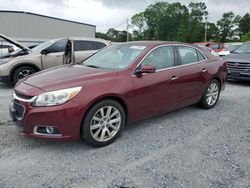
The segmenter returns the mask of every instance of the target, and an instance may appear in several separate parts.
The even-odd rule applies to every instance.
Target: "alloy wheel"
[[[219,88],[217,84],[215,83],[211,83],[208,88],[207,91],[206,96],[206,100],[207,104],[211,106],[215,104],[218,98],[219,94]]]
[[[91,135],[96,141],[101,142],[105,142],[113,138],[118,132],[120,128],[121,124],[121,115],[118,109],[113,106],[104,106],[97,111],[92,118],[90,124],[90,129]]]
[[[30,70],[28,69],[24,69],[20,71],[17,76],[18,81],[24,78],[24,77],[28,77],[27,76],[34,73]]]

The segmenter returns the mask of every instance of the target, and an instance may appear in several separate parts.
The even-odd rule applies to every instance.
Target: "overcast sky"
[[[97,31],[106,31],[108,28],[125,29],[126,25],[125,24],[127,18],[131,18],[134,14],[143,11],[149,5],[153,3],[162,0],[0,0],[0,10],[8,10],[25,11],[40,14],[86,23],[96,25],[97,27]],[[193,2],[205,2],[209,13],[208,20],[214,22],[221,18],[223,12],[232,11],[236,14],[242,15],[248,12],[250,13],[250,6],[249,0],[204,0],[196,1],[198,0],[193,0]],[[178,2],[180,2],[187,5],[191,0],[182,0]],[[169,0],[167,2],[175,2],[178,0]]]

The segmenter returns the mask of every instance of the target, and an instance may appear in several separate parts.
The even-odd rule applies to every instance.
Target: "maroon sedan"
[[[115,140],[121,132],[126,123],[153,116],[196,103],[203,107],[208,109],[214,107],[218,100],[221,90],[224,89],[226,77],[226,64],[216,57],[198,47],[192,45],[181,43],[153,41],[133,42],[113,45],[99,52],[85,61],[83,65],[69,65],[56,68],[41,72],[26,78],[15,86],[12,104],[10,107],[10,114],[18,126],[22,134],[38,138],[71,140],[82,138],[92,145],[99,146],[103,146],[109,144]]]

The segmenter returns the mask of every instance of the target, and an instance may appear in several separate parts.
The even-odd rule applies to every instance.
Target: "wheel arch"
[[[16,70],[21,67],[28,66],[34,68],[37,72],[42,70],[38,67],[38,66],[33,63],[26,62],[24,63],[18,64],[11,68],[13,69],[10,70],[10,74],[9,74],[12,82],[13,80],[13,75],[15,71]]]
[[[104,95],[106,96],[102,96],[96,99],[90,103],[89,104],[87,107],[87,109],[82,118],[80,129],[80,135],[82,132],[82,125],[86,116],[89,111],[93,106],[101,101],[106,100],[113,100],[117,102],[123,107],[126,117],[125,121],[127,124],[128,118],[128,106],[127,104],[122,97],[115,95]]]

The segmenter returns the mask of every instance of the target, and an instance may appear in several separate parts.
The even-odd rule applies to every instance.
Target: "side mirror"
[[[135,71],[135,75],[141,76],[143,73],[152,73],[156,72],[156,70],[155,66],[150,65],[147,65],[143,66],[139,68]]]
[[[46,48],[46,49],[41,50],[41,52],[39,52],[43,55],[45,55],[51,52]]]

